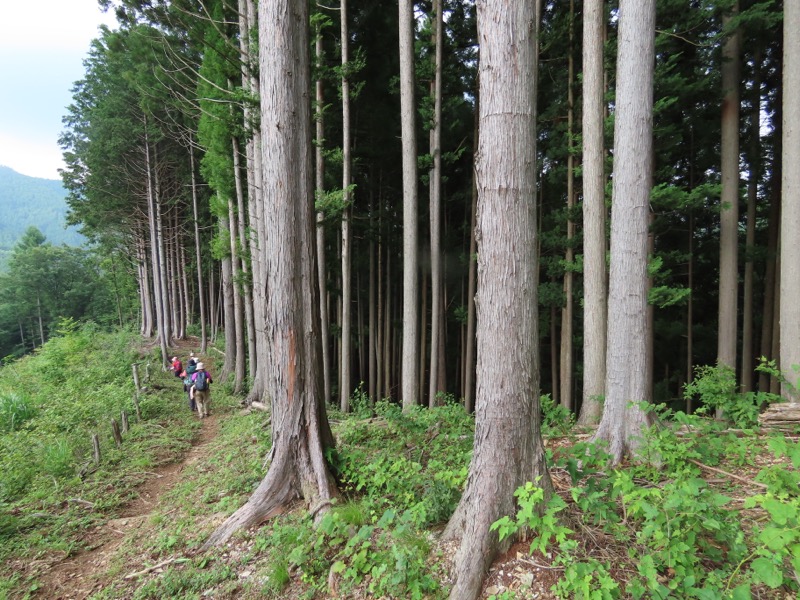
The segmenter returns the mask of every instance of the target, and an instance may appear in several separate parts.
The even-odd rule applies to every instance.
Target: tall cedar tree
[[[443,535],[462,538],[455,562],[451,600],[472,600],[480,594],[483,578],[497,553],[511,541],[500,544],[489,526],[499,518],[515,513],[514,491],[527,481],[537,481],[548,490],[550,486],[540,434],[538,356],[536,194],[536,160],[535,95],[538,42],[534,0],[490,0],[477,2],[480,46],[480,139],[476,169],[478,192],[478,293],[476,424],[474,451],[464,494]]]
[[[267,348],[263,363],[268,370],[266,391],[272,402],[273,441],[268,472],[249,500],[220,526],[205,543],[206,548],[224,542],[236,531],[259,523],[283,511],[297,498],[304,498],[312,514],[316,516],[329,507],[337,490],[324,457],[324,451],[334,445],[326,413],[321,379],[318,298],[314,283],[316,276],[310,100],[310,74],[308,4],[305,0],[262,0],[258,6],[262,148],[262,160],[265,180],[284,183],[265,187],[263,197],[267,245],[262,250],[269,296],[265,299]]]

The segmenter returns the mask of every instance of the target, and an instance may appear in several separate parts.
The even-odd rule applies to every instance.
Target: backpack
[[[191,361],[187,364],[186,371],[187,375],[189,375],[193,374],[196,370],[196,363]]]
[[[196,371],[196,377],[194,381],[195,389],[197,391],[206,391],[208,388],[208,378],[207,374],[204,370],[202,371]]]

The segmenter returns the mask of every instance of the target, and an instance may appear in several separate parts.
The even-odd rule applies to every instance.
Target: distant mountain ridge
[[[8,253],[28,227],[32,225],[38,228],[46,237],[47,241],[57,245],[64,243],[73,246],[80,246],[85,240],[74,227],[65,228],[67,210],[66,194],[61,181],[32,177],[20,174],[8,167],[0,165],[0,256]]]

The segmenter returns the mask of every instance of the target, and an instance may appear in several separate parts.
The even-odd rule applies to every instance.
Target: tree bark
[[[202,267],[201,242],[199,227],[197,188],[194,155],[194,148],[190,147],[191,192],[192,196],[193,222],[194,227],[195,249],[195,254],[197,273],[197,279],[200,315],[201,337],[201,343],[200,352],[205,354],[207,350],[207,317],[203,271]]]
[[[346,413],[350,410],[349,400],[352,389],[351,381],[352,315],[352,302],[351,250],[352,244],[350,194],[351,173],[350,88],[347,72],[349,59],[349,37],[347,21],[348,16],[346,0],[340,0],[342,81],[343,157],[343,168],[342,181],[344,210],[342,214],[341,229],[342,306],[341,339],[342,347],[340,359],[340,409]]]
[[[322,342],[322,360],[324,395],[326,402],[331,400],[331,377],[330,336],[330,323],[327,299],[325,241],[325,213],[321,210],[316,212],[316,242],[318,266],[318,283],[320,302],[321,338]],[[315,112],[316,133],[315,138],[315,182],[316,198],[321,197],[324,192],[324,175],[325,171],[324,146],[324,81],[319,77],[315,84],[316,97]],[[324,60],[323,47],[323,42],[319,24],[317,24],[315,48],[315,54],[318,68],[322,66]]]
[[[235,305],[234,301],[232,256],[226,255],[220,260],[221,266],[222,305],[223,323],[225,338],[225,358],[220,379],[223,379],[235,372],[237,347]],[[219,234],[221,239],[230,239],[230,226],[227,216],[219,216],[218,221]]]
[[[465,409],[468,414],[474,411],[475,345],[475,332],[476,328],[475,307],[476,282],[477,278],[476,271],[477,262],[476,258],[477,246],[476,241],[477,185],[473,175],[470,235],[467,298],[467,335],[465,353],[465,386],[464,395]],[[475,136],[476,145],[479,140],[479,131],[476,105]]]
[[[721,171],[722,189],[720,201],[720,262],[719,285],[719,321],[717,363],[735,369],[737,365],[738,246],[739,162],[739,57],[740,35],[738,31],[731,34],[723,46],[722,59],[722,86],[723,90],[721,137]],[[738,12],[738,0],[736,0],[730,14],[723,16],[723,28]],[[717,409],[717,418],[722,418],[722,411]]]
[[[743,309],[741,371],[741,389],[744,393],[753,391],[754,369],[755,365],[753,357],[754,341],[753,316],[754,310],[754,266],[753,253],[755,248],[756,210],[758,183],[760,168],[760,139],[761,85],[760,66],[762,58],[761,50],[757,48],[754,54],[753,98],[751,115],[750,132],[751,139],[748,153],[749,169],[747,200],[747,213],[743,291]]]
[[[162,291],[163,280],[160,274],[159,248],[157,232],[157,223],[156,214],[158,210],[153,180],[154,176],[154,169],[149,140],[146,136],[144,146],[147,186],[148,223],[150,242],[150,250],[154,296],[154,302],[156,318],[156,328],[162,356],[162,368],[166,368],[168,358],[167,353],[168,333],[166,329],[166,322],[164,314],[166,308]],[[145,128],[148,126],[145,117]]]
[[[417,285],[418,261],[418,227],[417,154],[414,93],[415,86],[414,63],[414,0],[399,0],[399,36],[403,184],[403,298],[402,371],[401,393],[404,412],[418,404],[418,389],[419,370],[417,357],[419,350],[419,313]]]
[[[561,405],[572,412],[573,408],[573,325],[574,303],[573,293],[574,283],[574,274],[571,268],[574,258],[572,243],[575,233],[575,224],[572,220],[571,213],[574,206],[574,159],[572,142],[574,117],[574,96],[573,92],[574,78],[574,61],[573,57],[574,31],[574,0],[570,0],[568,60],[567,109],[568,134],[567,149],[567,223],[565,260],[566,268],[563,281],[563,290],[565,298],[565,305],[561,312],[560,372],[561,390]]]
[[[248,181],[248,214],[250,225],[249,243],[252,269],[253,311],[255,334],[256,371],[253,375],[252,387],[244,403],[261,400],[266,388],[266,369],[261,366],[267,355],[267,347],[266,334],[262,325],[265,319],[264,299],[267,292],[265,266],[261,256],[261,249],[265,247],[267,242],[264,224],[263,205],[263,186],[261,152],[261,132],[256,122],[250,104],[244,103],[244,116],[247,129],[251,134],[246,146]],[[240,30],[248,34],[240,36],[247,61],[243,61],[243,84],[251,94],[257,95],[259,90],[258,69],[254,55],[250,50],[250,34],[257,26],[257,12],[254,0],[239,0],[244,3],[243,11],[240,8]]]
[[[800,25],[800,5],[796,2],[785,2],[784,9],[783,89],[782,161],[785,166],[782,171],[781,200],[782,209],[780,239],[780,365],[785,380],[782,385],[781,393],[785,399],[797,399],[798,389],[798,367],[800,367],[800,304],[797,300],[800,293],[800,227],[800,171],[796,168],[800,161],[800,40],[797,35],[797,29]]]
[[[476,426],[474,451],[464,494],[444,534],[444,538],[463,535],[455,560],[451,600],[471,600],[479,596],[483,579],[497,552],[511,544],[509,539],[501,545],[489,526],[502,516],[516,513],[514,491],[525,482],[545,478],[538,483],[550,490],[539,427],[539,411],[537,286],[536,169],[535,100],[537,41],[534,1],[527,0],[477,1],[480,48],[480,138],[476,168],[478,184],[478,298]]]
[[[241,175],[240,154],[240,146],[238,138],[232,138],[234,158],[234,171],[236,175],[237,205],[236,209],[237,215],[238,243],[236,247],[239,258],[239,265],[241,274],[240,282],[245,331],[244,339],[241,345],[244,364],[244,346],[246,342],[247,364],[250,377],[254,377],[256,369],[255,326],[252,293],[252,287],[251,268],[248,263],[246,224],[245,197]],[[252,196],[249,195],[250,190],[248,189],[248,202],[252,201]]]
[[[228,216],[231,270],[231,288],[233,295],[235,342],[235,363],[234,394],[241,394],[246,374],[245,337],[245,323],[242,287],[241,266],[242,262],[239,251],[239,243],[237,242],[238,222],[239,215],[237,215],[236,206],[232,198],[228,198]],[[236,204],[243,193],[239,169],[238,146],[236,140],[232,137],[231,142],[234,170],[235,192],[237,196]],[[230,350],[227,346],[226,353]]]
[[[333,444],[322,395],[316,278],[311,147],[310,87],[308,5],[304,0],[260,0],[259,11],[261,77],[260,83],[263,175],[265,181],[283,181],[286,185],[265,187],[263,199],[269,245],[262,250],[270,292],[265,302],[268,349],[268,374],[267,393],[272,403],[273,443],[269,470],[247,503],[233,514],[211,536],[203,548],[223,543],[238,529],[254,525],[282,512],[297,498],[304,498],[314,518],[328,508],[337,490],[324,458],[324,450]]]
[[[440,328],[442,317],[442,302],[441,298],[442,284],[441,225],[441,131],[442,107],[442,62],[443,26],[443,0],[434,0],[433,6],[435,58],[432,92],[434,101],[434,114],[429,136],[432,161],[432,168],[429,173],[430,207],[431,273],[431,344],[428,400],[431,407],[437,404],[437,393],[446,391],[440,387],[439,380],[440,366],[439,362],[440,346],[443,342],[440,337]]]
[[[584,333],[583,352],[584,374],[582,404],[578,424],[582,426],[592,426],[599,423],[602,412],[605,382],[606,319],[607,299],[606,276],[606,219],[603,130],[604,124],[603,75],[604,17],[604,0],[585,0],[583,22],[583,200],[584,268],[583,276],[584,290]]]
[[[652,377],[648,370],[648,229],[653,157],[652,121],[654,58],[655,0],[621,0],[620,7],[615,129],[614,140],[614,169],[611,226],[611,258],[609,283],[606,394],[604,412],[594,439],[607,441],[612,462],[619,463],[625,455],[635,453],[641,441],[642,430],[649,422],[649,416],[637,403],[649,401]]]

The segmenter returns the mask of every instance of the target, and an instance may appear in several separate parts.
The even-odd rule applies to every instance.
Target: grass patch
[[[15,572],[11,564],[29,564],[32,558],[51,552],[71,553],[81,548],[80,536],[134,496],[133,491],[157,465],[173,461],[187,450],[200,425],[183,404],[184,400],[180,387],[153,363],[148,392],[141,396],[142,421],[136,419],[133,399],[132,362],[153,362],[136,350],[141,338],[132,332],[104,333],[92,324],[79,327],[70,325],[34,354],[0,368],[0,562],[0,589],[20,591],[37,584],[24,573]],[[111,418],[120,422],[122,410],[127,413],[130,425],[121,448],[117,448],[111,437]],[[102,457],[99,465],[93,464],[91,434],[99,435]]]

